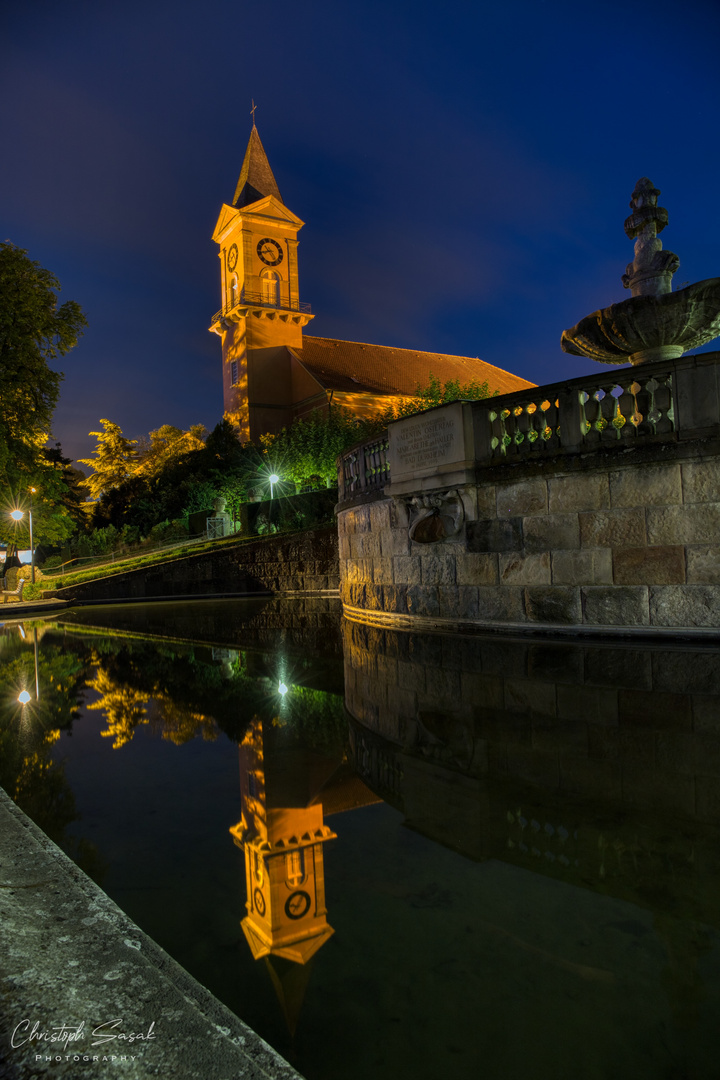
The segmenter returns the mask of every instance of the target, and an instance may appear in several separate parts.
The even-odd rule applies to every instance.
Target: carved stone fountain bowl
[[[636,296],[588,315],[572,328],[563,332],[560,345],[565,352],[609,364],[639,364],[648,361],[677,358],[687,351],[705,344],[720,334],[720,278],[711,278],[693,284],[680,290],[660,295]]]

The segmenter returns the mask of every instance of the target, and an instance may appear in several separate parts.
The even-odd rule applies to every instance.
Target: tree
[[[203,449],[207,432],[202,424],[193,425],[186,433],[170,424],[164,424],[139,441],[137,458],[138,463],[134,474],[149,477],[156,477],[168,468],[178,464],[194,451]]]
[[[88,322],[76,301],[68,301],[58,307],[59,282],[53,274],[28,257],[27,252],[7,241],[0,244],[0,484],[17,492],[30,486],[42,487],[40,475],[47,463],[42,454],[51,426],[53,412],[58,400],[62,373],[51,369],[49,365],[74,347]]]
[[[344,451],[370,433],[375,425],[362,420],[344,409],[333,409],[329,416],[315,415],[307,419],[296,420],[291,426],[274,435],[260,436],[267,457],[266,474],[277,473],[283,479],[289,479],[299,485],[313,477],[319,477],[329,485],[335,484],[337,477],[336,458]]]
[[[100,432],[89,432],[98,438],[94,457],[89,459],[78,459],[79,463],[89,465],[94,471],[83,483],[90,491],[93,498],[98,498],[129,479],[135,469],[137,440],[128,440],[123,434],[120,427],[110,420],[101,419],[104,430]]]
[[[450,380],[442,384],[439,378],[429,373],[427,385],[423,386],[418,383],[414,397],[403,399],[399,405],[391,405],[381,414],[381,421],[384,426],[393,420],[412,415],[430,408],[459,400],[482,400],[497,395],[498,391],[491,392],[488,381],[481,382],[474,380],[462,385],[459,380]]]

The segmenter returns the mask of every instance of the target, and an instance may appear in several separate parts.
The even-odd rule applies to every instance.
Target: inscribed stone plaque
[[[389,451],[391,483],[395,484],[405,479],[450,471],[455,466],[461,466],[467,459],[465,426],[462,402],[457,402],[390,424],[389,429]]]

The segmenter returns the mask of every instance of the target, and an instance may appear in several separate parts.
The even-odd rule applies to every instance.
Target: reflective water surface
[[[67,613],[61,621],[6,624],[0,631],[0,785],[161,945],[312,1080],[471,1077],[505,1080],[717,1079],[720,984],[720,651],[706,647],[564,644],[383,631],[343,622],[334,600],[266,600],[93,608]]]

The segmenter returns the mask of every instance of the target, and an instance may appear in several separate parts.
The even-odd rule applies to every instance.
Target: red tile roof
[[[454,379],[465,385],[471,381],[488,382],[490,392],[507,393],[536,385],[479,359],[303,335],[303,348],[292,350],[321,385],[329,390],[380,394],[414,396],[418,383],[426,385],[432,372],[443,384]]]

